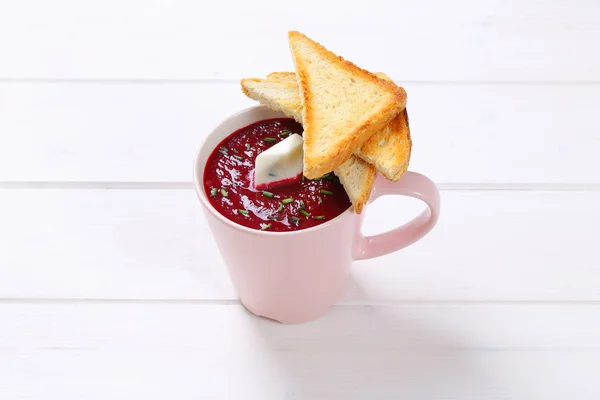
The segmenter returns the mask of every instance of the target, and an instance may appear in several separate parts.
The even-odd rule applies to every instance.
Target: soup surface
[[[331,220],[348,209],[352,205],[338,178],[332,173],[314,180],[303,178],[283,186],[263,191],[254,189],[253,180],[255,160],[257,155],[294,133],[302,135],[303,127],[291,118],[280,118],[260,121],[245,127],[231,134],[221,142],[208,158],[204,174],[204,188],[211,205],[220,213],[231,221],[253,229],[281,232],[310,228]]]

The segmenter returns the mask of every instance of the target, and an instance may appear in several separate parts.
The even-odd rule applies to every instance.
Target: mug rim
[[[351,215],[358,215],[353,212],[353,206],[351,205],[343,212],[327,222],[308,228],[298,230],[282,232],[277,232],[253,229],[236,223],[228,219],[217,210],[210,203],[206,194],[203,189],[203,176],[199,176],[199,163],[203,162],[202,170],[203,170],[208,159],[204,160],[200,159],[201,154],[207,144],[208,140],[212,136],[228,121],[238,118],[243,114],[262,109],[272,111],[280,114],[282,118],[291,118],[281,112],[271,109],[264,105],[254,105],[236,112],[221,120],[218,124],[214,126],[201,142],[196,151],[193,164],[193,172],[194,186],[196,194],[203,207],[209,211],[213,217],[233,228],[241,231],[245,233],[261,236],[276,236],[276,237],[308,234],[331,226],[339,222],[342,218],[347,218]],[[263,119],[258,119],[248,124],[260,122]],[[230,132],[223,137],[226,138],[234,132]],[[214,149],[211,149],[211,154]]]

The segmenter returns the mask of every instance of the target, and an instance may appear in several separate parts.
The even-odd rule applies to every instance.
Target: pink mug
[[[289,232],[274,232],[254,230],[237,224],[226,218],[210,205],[203,184],[204,168],[210,154],[223,139],[239,129],[258,121],[285,116],[264,106],[255,106],[234,114],[226,119],[210,132],[200,147],[195,159],[194,174],[195,189],[219,250],[242,304],[253,314],[285,323],[300,323],[315,319],[322,315],[342,297],[348,280],[349,271],[353,261],[377,257],[399,250],[414,243],[428,233],[435,225],[439,216],[440,204],[439,192],[435,184],[428,178],[418,173],[408,172],[397,182],[391,182],[380,176],[376,179],[369,203],[383,195],[399,195],[415,197],[425,202],[428,208],[411,221],[388,232],[366,237],[361,232],[365,211],[358,215],[350,208],[332,220],[312,228]]]

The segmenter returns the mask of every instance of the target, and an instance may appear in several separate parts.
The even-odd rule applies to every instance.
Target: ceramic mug
[[[440,208],[439,190],[429,178],[414,172],[406,172],[398,182],[390,182],[378,174],[369,202],[383,195],[401,195],[417,198],[425,202],[428,207],[413,220],[388,232],[366,237],[360,233],[367,205],[359,216],[351,207],[332,220],[311,228],[288,232],[274,232],[255,230],[237,224],[226,218],[211,206],[204,189],[203,180],[205,165],[210,155],[222,140],[239,129],[265,119],[286,117],[281,113],[262,106],[255,106],[232,115],[219,124],[206,138],[201,145],[195,158],[194,179],[196,192],[217,245],[242,304],[252,313],[284,323],[300,323],[315,319],[322,315],[342,297],[348,280],[349,271],[353,261],[378,257],[401,249],[417,241],[429,232],[437,222]]]

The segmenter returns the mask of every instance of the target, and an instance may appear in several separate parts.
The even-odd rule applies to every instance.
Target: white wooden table
[[[596,1],[388,1],[348,2],[343,6],[319,0],[292,2],[109,0],[95,3],[72,0],[0,2],[0,399],[532,399],[600,399],[600,228],[600,3]],[[288,326],[254,318],[239,304],[191,187],[192,156],[205,134],[224,117],[253,103],[240,93],[239,78],[293,69],[285,32],[297,28],[365,68],[385,72],[406,88],[414,146],[411,169],[429,175],[442,189],[442,216],[431,235],[404,251],[354,265],[346,298],[322,319],[304,325]],[[419,211],[421,204],[384,197],[370,207],[365,229],[370,233],[387,229]]]

